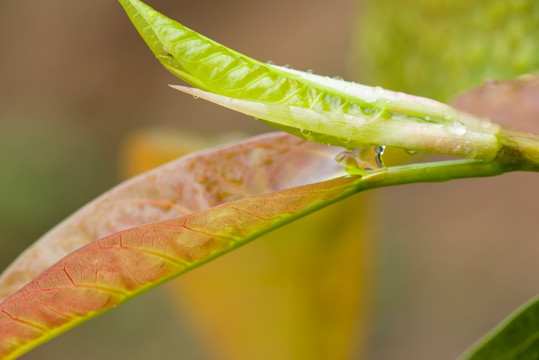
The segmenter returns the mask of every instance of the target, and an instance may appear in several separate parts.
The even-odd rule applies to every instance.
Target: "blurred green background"
[[[72,212],[120,181],[119,150],[128,132],[141,127],[177,126],[204,133],[238,130],[254,134],[273,130],[253,119],[177,93],[166,85],[180,82],[158,64],[115,0],[90,2],[21,0],[0,2],[0,262],[0,269],[8,265],[24,248]],[[364,359],[449,359],[455,357],[516,307],[537,293],[537,224],[539,184],[536,174],[515,173],[496,178],[464,180],[443,184],[413,185],[374,191],[377,200],[371,211],[376,214],[376,290],[370,311],[373,321],[365,340]],[[203,34],[252,57],[319,73],[446,100],[463,90],[482,84],[483,79],[514,76],[538,68],[539,5],[538,1],[479,1],[470,6],[465,1],[373,1],[369,4],[350,0],[321,1],[155,0],[148,4]],[[167,358],[208,359],[208,353],[190,329],[189,320],[174,321],[170,314],[181,316],[159,289],[93,320],[27,354],[23,359],[130,359]]]

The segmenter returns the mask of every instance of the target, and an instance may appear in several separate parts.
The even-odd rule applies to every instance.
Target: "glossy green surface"
[[[488,127],[480,126],[480,120],[466,114],[462,114],[448,106],[431,100],[362,85],[262,63],[229,49],[170,19],[138,0],[120,0],[131,20],[155,55],[168,70],[205,93],[195,93],[186,87],[176,87],[181,90],[266,121],[280,129],[312,141],[350,148],[374,146],[390,146],[426,152],[432,152],[490,161],[496,157],[499,146],[495,135],[500,128],[492,123]]]
[[[284,103],[295,106],[324,111],[353,113],[360,115],[364,113],[370,115],[375,112],[374,107],[360,100],[334,90],[322,87],[284,71],[279,70],[269,64],[262,63],[232,50],[200,34],[165,16],[138,0],[119,0],[143,38],[162,64],[173,73],[185,81],[201,89],[223,95],[246,100],[254,100],[271,103]]]
[[[458,359],[462,360],[535,360],[539,359],[539,297],[535,297],[521,307],[500,324],[476,344],[465,354]]]

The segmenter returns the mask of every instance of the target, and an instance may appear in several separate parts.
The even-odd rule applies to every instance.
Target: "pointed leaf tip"
[[[236,201],[190,215],[130,229],[109,236],[89,244],[70,254],[45,271],[22,289],[0,304],[0,358],[7,359],[20,355],[76,325],[126,301],[135,296],[238,247],[269,231],[311,212],[352,194],[357,178],[349,177],[336,179]]]
[[[16,259],[0,276],[0,301],[7,297],[71,251],[90,242],[125,229],[183,215],[242,198],[280,190],[289,187],[303,185],[344,175],[344,170],[333,159],[342,149],[315,144],[283,133],[272,133],[255,137],[217,148],[197,152],[177,159],[167,164],[120,184],[82,208],[46,234]]]

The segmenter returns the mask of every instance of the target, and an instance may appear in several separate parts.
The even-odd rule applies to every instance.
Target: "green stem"
[[[528,171],[539,171],[539,136],[532,134],[527,134],[509,130],[502,129],[497,137],[501,146],[496,161],[503,164],[507,167],[511,167],[515,170]]]
[[[456,179],[478,177],[485,177],[499,175],[514,170],[497,162],[486,162],[475,160],[457,160],[455,161],[446,161],[415,164],[391,167],[373,171],[362,177],[357,184],[354,192],[389,186],[400,185],[413,183],[440,182]]]

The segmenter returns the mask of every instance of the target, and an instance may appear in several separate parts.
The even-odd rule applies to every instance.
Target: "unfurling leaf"
[[[138,0],[120,0],[132,22],[160,62],[175,75],[200,89],[176,88],[219,104],[261,119],[280,129],[312,141],[350,148],[384,145],[426,152],[433,152],[491,161],[496,157],[499,146],[496,136],[500,130],[499,126],[490,123],[488,127],[481,126],[480,120],[470,115],[462,113],[446,105],[431,100],[316,75],[259,62],[225,47],[170,19]]]

